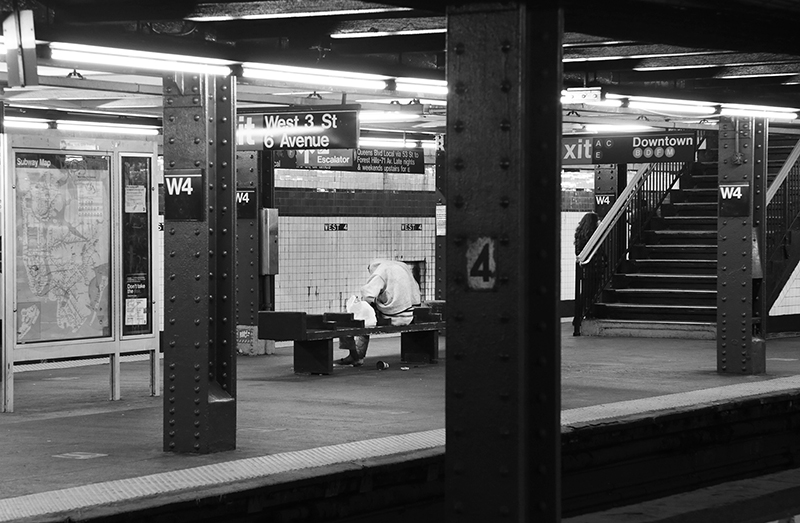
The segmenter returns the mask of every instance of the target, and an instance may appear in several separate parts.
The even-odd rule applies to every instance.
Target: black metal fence
[[[766,279],[767,307],[771,307],[781,289],[786,282],[787,271],[792,271],[800,259],[800,142],[798,142],[775,177],[767,193],[768,201],[766,211]]]

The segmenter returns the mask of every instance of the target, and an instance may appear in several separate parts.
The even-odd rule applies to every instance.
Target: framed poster
[[[120,159],[121,163],[123,212],[121,238],[122,246],[123,300],[122,335],[126,336],[152,333],[153,329],[152,306],[151,244],[151,230],[152,208],[150,195],[151,179],[151,158],[147,156],[135,156],[123,155]]]
[[[49,341],[105,337],[111,336],[110,277],[111,240],[110,165],[109,156],[40,152],[16,152],[14,160],[16,218],[16,301],[18,309],[16,338],[19,344]]]

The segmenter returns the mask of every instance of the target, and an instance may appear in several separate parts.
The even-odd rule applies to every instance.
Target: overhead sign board
[[[239,114],[237,118],[237,150],[300,150],[304,149],[353,148],[358,147],[359,124],[357,110],[321,110],[316,108],[302,111],[280,111],[265,113]]]
[[[562,137],[561,141],[562,145],[562,165],[581,165],[592,164],[592,137]]]
[[[425,174],[424,153],[423,148],[385,149],[369,149],[354,149],[289,150],[276,152],[274,156],[274,164],[275,168],[292,169],[313,169],[347,171],[413,174]]]
[[[668,162],[693,162],[697,143],[697,137],[695,132],[670,132],[668,133],[645,133],[626,135],[597,136],[592,138],[592,163],[601,164],[645,163]]]

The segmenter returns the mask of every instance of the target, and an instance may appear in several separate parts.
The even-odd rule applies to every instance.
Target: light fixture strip
[[[171,71],[206,74],[225,76],[231,74],[230,62],[209,58],[208,59],[196,57],[138,51],[55,42],[50,44],[51,58],[57,61],[75,62],[170,72]]]
[[[45,130],[50,128],[49,122],[47,120],[34,118],[25,118],[21,117],[7,116],[4,120],[4,126],[8,128],[26,129]]]
[[[387,86],[386,80],[376,80],[338,76],[318,75],[266,69],[260,69],[249,67],[243,67],[242,74],[243,78],[259,79],[278,82],[291,83],[297,83],[305,85],[315,85],[327,87],[347,87],[374,90],[384,90]]]
[[[723,107],[720,111],[720,115],[725,116],[736,116],[773,119],[793,120],[798,118],[797,113],[786,112],[766,111],[752,110]]]
[[[390,7],[382,7],[359,9],[346,9],[315,11],[289,12],[279,12],[255,14],[227,15],[204,15],[201,13],[191,14],[184,20],[199,22],[213,22],[243,20],[261,20],[278,19],[301,18],[335,16],[348,16],[366,14],[376,14],[396,12],[411,11],[413,8],[403,7]]]
[[[446,28],[435,28],[433,29],[401,30],[395,31],[352,32],[350,33],[334,33],[330,35],[330,39],[354,39],[399,36],[413,36],[431,34],[446,34]]]
[[[56,120],[55,125],[58,130],[78,132],[93,132],[105,134],[119,134],[142,135],[154,136],[159,134],[159,129],[154,126],[131,125],[107,123],[81,121],[61,120]]]
[[[628,108],[633,109],[645,110],[669,113],[681,113],[707,115],[716,114],[717,108],[712,106],[696,105],[677,103],[667,103],[659,101],[648,101],[630,100],[628,103]]]

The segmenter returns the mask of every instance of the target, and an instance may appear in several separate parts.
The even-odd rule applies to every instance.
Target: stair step
[[[629,288],[645,288],[649,289],[670,288],[689,290],[716,290],[717,275],[669,274],[643,273],[624,273],[622,274],[615,274],[613,280],[613,287],[616,289]]]
[[[717,234],[716,230],[708,231],[698,231],[659,229],[657,230],[647,230],[643,232],[643,239],[645,243],[652,244],[704,244],[715,243],[717,238]]]
[[[581,335],[594,336],[653,338],[693,339],[716,340],[716,322],[688,322],[625,320],[593,319],[585,319],[581,326]]]
[[[662,205],[662,216],[666,217],[671,216],[694,216],[717,217],[718,211],[717,206],[717,202],[682,202],[666,203]]]
[[[718,188],[687,188],[683,189],[674,189],[670,194],[670,202],[704,202],[708,203],[717,201]]]
[[[642,273],[681,274],[708,274],[715,275],[717,268],[717,259],[670,259],[646,258],[636,260],[631,264]]]
[[[712,168],[708,168],[707,172],[702,174],[693,173],[689,176],[681,179],[681,184],[682,188],[707,188],[716,189],[718,186],[718,177],[716,165]]]
[[[631,255],[635,260],[650,259],[683,259],[706,260],[717,260],[717,246],[712,244],[638,244],[631,247]]]
[[[717,231],[717,216],[688,216],[680,215],[678,216],[669,216],[658,219],[654,222],[654,226],[658,224],[662,224],[667,228],[671,230],[710,230]]]
[[[594,309],[596,318],[613,319],[622,319],[666,321],[689,321],[716,322],[717,306],[691,305],[661,305],[618,303],[596,303]]]
[[[655,288],[651,289],[631,288],[615,289],[604,292],[603,303],[623,303],[671,305],[693,305],[716,306],[717,291],[713,290],[683,289],[663,289]]]

